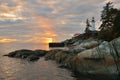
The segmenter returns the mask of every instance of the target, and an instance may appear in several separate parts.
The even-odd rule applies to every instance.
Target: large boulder
[[[55,60],[59,63],[64,63],[64,62],[69,56],[70,54],[71,56],[71,52],[70,51],[62,50],[64,51],[57,52],[55,55]]]
[[[101,43],[101,41],[93,38],[90,38],[85,40],[79,45],[84,48],[89,49],[96,47]]]
[[[93,38],[89,38],[89,39],[82,40],[78,40],[78,41],[71,45],[71,47],[69,47],[69,50],[73,52],[73,53],[77,53],[76,54],[81,52],[85,50],[94,48],[100,45],[102,42],[103,41],[99,40]]]
[[[81,52],[87,49],[82,47],[79,45],[75,45],[77,46],[72,46],[70,50],[71,52],[76,54]]]
[[[99,46],[91,49],[86,50],[77,54],[72,60],[70,66],[74,67],[79,72],[87,73],[102,74],[117,74],[117,71],[115,70],[120,70],[120,61],[119,63],[120,57],[120,38],[118,38],[110,42],[105,42],[107,41],[102,42]],[[117,63],[117,67],[116,65]]]

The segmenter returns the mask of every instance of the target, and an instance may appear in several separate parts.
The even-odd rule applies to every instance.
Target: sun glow
[[[52,43],[53,41],[53,39],[51,38],[45,38],[47,39],[46,42],[48,43]]]
[[[53,40],[54,38],[49,37],[51,38],[47,37],[37,37],[39,36],[35,37],[37,36],[33,37],[32,38],[25,41],[23,42],[27,43],[25,42],[30,43],[30,42],[33,43],[37,43],[40,44],[38,43],[47,44],[53,42]]]

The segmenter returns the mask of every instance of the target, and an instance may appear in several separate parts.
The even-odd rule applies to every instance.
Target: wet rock
[[[21,49],[23,50],[18,50],[11,52],[6,55],[3,56],[5,56],[17,58],[26,59],[30,61],[38,60],[40,56],[41,58],[43,56],[48,52],[44,50],[38,50],[32,51],[34,50]]]
[[[30,54],[35,54],[35,52],[31,50],[23,49],[21,50],[17,50],[13,52],[11,52],[7,55],[10,57],[21,58],[28,58],[26,57],[32,55]]]
[[[40,56],[41,57],[46,55],[48,51],[44,50],[36,50],[34,51],[36,56]]]
[[[16,52],[11,52],[8,54],[3,55],[3,56],[14,57],[16,54]]]
[[[49,60],[55,60],[55,55],[56,53],[62,51],[59,49],[54,49],[56,50],[52,50],[48,51],[49,52],[45,55],[45,59],[47,60],[51,59]]]
[[[27,57],[27,60],[30,61],[37,61],[40,57],[35,55],[31,55]]]
[[[56,62],[60,63],[64,63],[64,61],[69,57],[67,56],[71,55],[70,51],[63,51],[65,50],[58,52],[55,54],[55,58]]]

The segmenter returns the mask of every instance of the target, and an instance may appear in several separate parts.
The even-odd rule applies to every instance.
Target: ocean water
[[[3,56],[4,54],[8,54],[4,52],[0,52],[0,80],[76,80],[75,78],[71,76],[71,72],[65,69],[62,69],[58,67],[58,63],[57,65],[54,61],[45,61],[44,58],[40,58],[38,61],[34,62],[27,62],[29,61],[13,58],[11,58]]]

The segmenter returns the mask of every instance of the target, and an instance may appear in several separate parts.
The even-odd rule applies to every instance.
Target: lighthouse
[[[91,31],[95,31],[95,21],[94,17],[92,17],[91,24]]]

